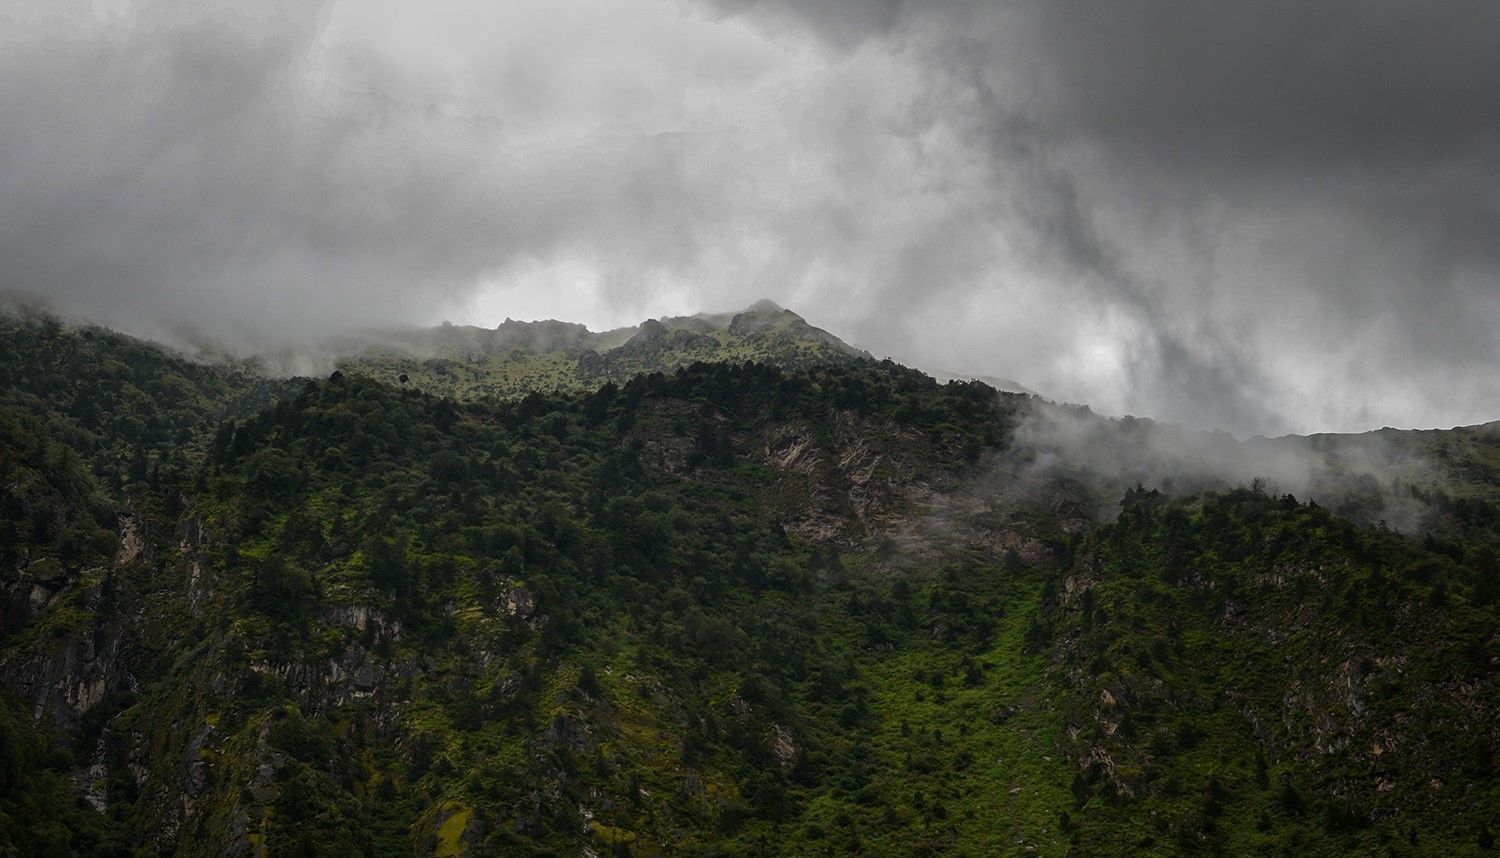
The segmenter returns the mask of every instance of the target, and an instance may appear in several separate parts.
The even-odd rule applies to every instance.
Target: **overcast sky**
[[[767,296],[866,349],[926,368],[1010,377],[1056,397],[1240,434],[1464,424],[1500,417],[1500,4],[1382,2],[970,3],[935,0],[549,0],[292,3],[162,3],[125,0],[12,0],[0,6],[0,288],[46,295],[61,309],[152,336],[192,327],[242,344],[293,341],[366,325],[559,317],[605,328],[663,314],[736,308]]]

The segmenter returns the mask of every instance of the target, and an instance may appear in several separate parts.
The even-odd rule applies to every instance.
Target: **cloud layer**
[[[158,337],[188,326],[242,344],[289,343],[359,326],[555,315],[602,325],[771,297],[875,352],[938,369],[1007,376],[1065,399],[1242,433],[1457,424],[1496,418],[1500,378],[1500,10],[1492,4],[1272,3],[1044,3],[569,0],[481,3],[216,4],[208,11],[155,2],[28,3],[0,25],[0,238],[0,287],[48,295],[60,308]]]

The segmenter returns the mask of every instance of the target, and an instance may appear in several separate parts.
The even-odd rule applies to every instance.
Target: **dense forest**
[[[0,329],[0,855],[1343,854],[1483,854],[1500,828],[1500,571],[1489,440],[1468,434],[1463,482],[1417,490],[1433,513],[1416,533],[1247,482],[1165,492],[1070,467],[1039,468],[1032,428],[1049,403],[838,351],[758,346],[757,359],[684,362],[658,334],[659,367],[569,351],[570,383],[502,396],[391,377],[391,364],[348,365],[320,379],[279,380],[252,363],[204,363],[101,329],[10,318]]]

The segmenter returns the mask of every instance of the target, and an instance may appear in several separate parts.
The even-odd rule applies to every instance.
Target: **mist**
[[[1421,533],[1431,526],[1437,510],[1422,491],[1453,483],[1452,474],[1415,440],[1392,431],[1330,436],[1237,439],[1224,431],[1206,432],[1144,419],[1103,417],[1084,407],[1060,405],[1033,398],[1014,434],[1014,444],[976,480],[975,494],[999,499],[1002,505],[1021,503],[1055,504],[1060,496],[1072,499],[1090,519],[1113,518],[1125,491],[1136,486],[1179,497],[1251,487],[1273,496],[1290,495],[1328,507],[1335,513],[1367,525],[1381,525],[1406,533]]]
[[[1490,4],[1143,4],[666,2],[662,0],[289,4],[25,1],[0,16],[0,288],[40,297],[59,311],[153,338],[313,356],[327,340],[365,329],[555,317],[603,329],[669,314],[736,309],[767,296],[860,347],[927,369],[1008,377],[1053,397],[1239,435],[1481,423],[1500,399],[1500,196],[1500,9]]]

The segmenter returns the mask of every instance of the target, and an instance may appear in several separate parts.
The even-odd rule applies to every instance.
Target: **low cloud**
[[[0,65],[0,288],[45,295],[60,309],[152,336],[210,335],[239,348],[283,347],[365,327],[551,315],[605,326],[665,313],[734,308],[768,296],[872,351],[924,366],[1000,376],[1098,408],[1249,434],[1481,422],[1499,399],[1500,229],[1500,10],[1490,4],[1299,3],[1133,4],[695,0],[282,4],[26,3],[6,13]]]
[[[1433,525],[1436,510],[1421,492],[1452,483],[1451,476],[1421,445],[1390,431],[1352,435],[1237,439],[1225,432],[1206,432],[1144,419],[1102,417],[1085,408],[1033,400],[1014,435],[1014,444],[982,473],[974,490],[1005,503],[1050,503],[1061,497],[1084,500],[1089,516],[1107,518],[1117,513],[1123,492],[1137,485],[1178,497],[1254,486],[1274,496],[1290,494],[1303,501],[1314,501],[1358,522],[1416,534]]]

